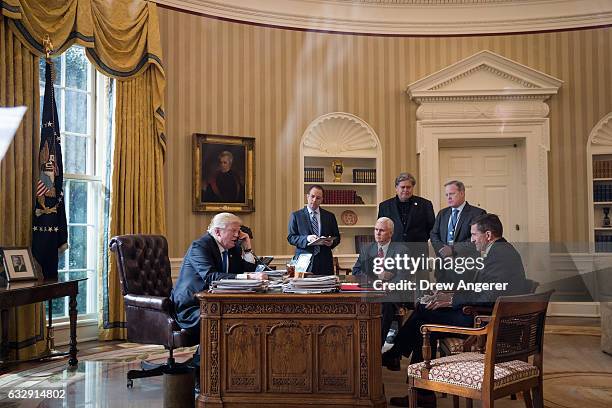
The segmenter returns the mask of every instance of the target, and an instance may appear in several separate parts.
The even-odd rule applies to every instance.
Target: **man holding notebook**
[[[319,185],[312,185],[306,195],[307,203],[306,207],[291,214],[288,227],[288,235],[287,239],[290,244],[296,247],[295,257],[305,254],[311,254],[311,259],[308,271],[318,275],[334,275],[332,249],[340,243],[340,235],[337,222],[334,214],[321,208],[320,205],[323,201],[324,191],[323,187]]]

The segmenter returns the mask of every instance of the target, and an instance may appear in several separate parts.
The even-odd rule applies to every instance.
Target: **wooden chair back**
[[[554,289],[543,293],[525,295],[500,297],[496,302],[491,319],[487,340],[485,356],[485,373],[483,386],[493,384],[493,372],[495,364],[507,361],[516,360],[526,361],[529,357],[534,356],[533,364],[542,372],[543,338],[547,307]]]

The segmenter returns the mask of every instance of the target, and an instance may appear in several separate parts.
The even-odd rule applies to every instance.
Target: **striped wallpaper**
[[[167,232],[171,257],[181,257],[192,240],[202,234],[210,220],[210,215],[191,211],[191,137],[194,132],[256,137],[255,213],[243,215],[244,222],[255,230],[254,246],[259,254],[284,254],[292,252],[285,239],[289,212],[301,207],[296,197],[295,181],[299,174],[299,141],[308,124],[319,115],[334,111],[343,111],[357,115],[371,125],[381,139],[385,174],[389,177],[384,187],[385,197],[393,194],[393,175],[404,170],[418,172],[415,146],[415,105],[404,91],[407,84],[482,50],[487,49],[565,81],[558,95],[550,99],[551,145],[549,160],[550,237],[554,241],[588,241],[588,214],[586,176],[586,143],[590,131],[600,118],[612,110],[612,29],[605,28],[534,34],[456,37],[384,37],[306,32],[229,22],[160,7],[159,12],[166,78],[166,112],[168,145],[166,163]]]

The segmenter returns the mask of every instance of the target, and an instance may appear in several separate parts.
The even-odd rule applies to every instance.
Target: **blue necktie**
[[[227,273],[228,271],[228,251],[226,250],[221,254],[223,255],[222,260],[223,273]]]
[[[454,243],[454,238],[455,230],[458,218],[458,214],[459,210],[457,208],[453,208],[447,235],[447,243],[450,244]]]
[[[311,215],[311,225],[313,232],[313,234],[319,236],[319,224],[315,214],[317,214],[314,210]],[[317,244],[313,249],[313,255],[316,255],[320,252],[320,248]]]

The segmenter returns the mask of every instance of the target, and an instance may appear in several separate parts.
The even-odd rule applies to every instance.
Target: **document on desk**
[[[339,280],[334,274],[329,276],[323,276],[307,278],[293,279],[283,286],[283,292],[288,293],[299,293],[304,294],[313,293],[311,294],[334,292],[338,290]]]

